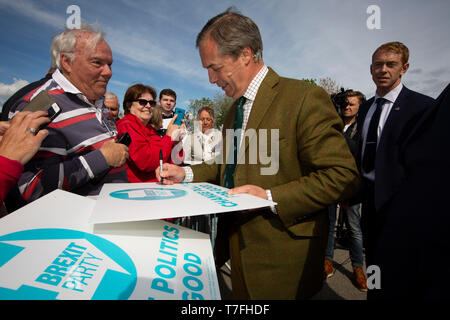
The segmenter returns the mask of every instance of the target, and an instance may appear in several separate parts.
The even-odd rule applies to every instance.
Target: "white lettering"
[[[377,29],[381,29],[381,11],[379,6],[377,5],[371,5],[367,8],[366,12],[367,14],[371,14],[367,19],[366,24],[368,29],[370,30]]]

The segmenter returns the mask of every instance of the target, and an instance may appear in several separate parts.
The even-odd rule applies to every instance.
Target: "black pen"
[[[163,177],[161,175],[163,171],[163,154],[161,149],[159,155],[160,168],[161,184],[163,184]]]

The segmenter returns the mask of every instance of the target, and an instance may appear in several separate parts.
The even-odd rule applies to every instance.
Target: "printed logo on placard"
[[[98,299],[102,300],[117,299],[128,299],[136,286],[137,278],[136,268],[131,258],[120,247],[105,239],[95,235],[79,231],[64,229],[34,229],[22,231],[0,236],[0,299],[12,299],[16,300],[29,299],[37,300],[60,299]]]
[[[110,192],[110,196],[115,198],[127,200],[161,200],[178,198],[187,195],[187,191],[178,189],[156,188],[138,188],[134,189],[119,190],[111,193]]]

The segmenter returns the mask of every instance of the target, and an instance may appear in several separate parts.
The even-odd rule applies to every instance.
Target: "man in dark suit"
[[[375,256],[381,271],[381,290],[374,290],[372,296],[376,298],[393,299],[448,299],[450,295],[450,280],[447,276],[450,272],[450,238],[447,233],[450,225],[448,182],[450,178],[450,172],[448,168],[450,132],[450,84],[438,98],[436,103],[427,110],[418,124],[400,147],[400,160],[405,172],[405,178],[397,193],[386,207],[386,226],[382,231],[375,252]]]
[[[414,124],[419,120],[423,113],[433,102],[432,98],[407,89],[401,82],[403,76],[409,68],[409,50],[405,45],[399,42],[392,42],[381,45],[373,54],[370,69],[373,80],[377,87],[376,95],[361,107],[358,117],[358,126],[362,128],[361,151],[362,156],[361,169],[363,180],[362,228],[365,235],[366,261],[368,266],[377,264],[375,249],[384,229],[390,227],[386,224],[386,207],[391,199],[395,195],[405,176],[405,169],[399,158],[400,152],[399,146],[411,131]],[[404,261],[405,265],[397,266],[406,269],[408,261]],[[383,270],[381,270],[381,277],[383,280]]]
[[[359,183],[356,165],[342,134],[343,125],[326,92],[321,88],[299,80],[281,77],[272,69],[266,66],[262,59],[262,40],[257,26],[251,19],[233,11],[228,10],[208,21],[197,37],[197,45],[203,66],[208,72],[210,82],[222,88],[226,95],[237,100],[230,109],[225,118],[223,132],[225,148],[220,162],[185,167],[163,164],[164,183],[209,181],[230,188],[232,193],[247,193],[276,202],[276,207],[224,215],[219,218],[215,251],[218,267],[230,257],[233,299],[306,299],[318,292],[323,285],[323,264],[329,224],[327,207],[353,195],[357,190]],[[258,157],[257,164],[249,159],[256,145],[261,146],[261,142],[271,146],[271,156],[280,156],[269,164]],[[236,140],[227,138],[230,130],[235,132]]]

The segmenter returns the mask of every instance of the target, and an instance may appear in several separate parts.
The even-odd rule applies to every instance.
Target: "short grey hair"
[[[196,43],[196,47],[199,48],[205,40],[211,38],[216,44],[221,55],[230,55],[236,59],[245,47],[250,47],[254,55],[253,57],[255,62],[258,62],[262,58],[263,42],[258,27],[251,19],[239,13],[234,7],[230,7],[224,12],[210,19],[203,28],[197,37]]]
[[[82,35],[87,33],[92,35],[86,40],[86,49],[89,50],[94,51],[98,43],[102,40],[104,40],[104,32],[100,30],[96,30],[91,26],[87,24],[83,24],[79,29],[67,29],[54,37],[51,44],[50,49],[52,60],[52,66],[55,65],[61,72],[65,70],[62,69],[60,58],[61,54],[62,53],[69,58],[70,62],[74,61],[76,50],[75,50],[77,42]]]
[[[119,100],[118,98],[117,95],[112,92],[106,92],[105,95],[105,99],[116,99],[118,102]]]

